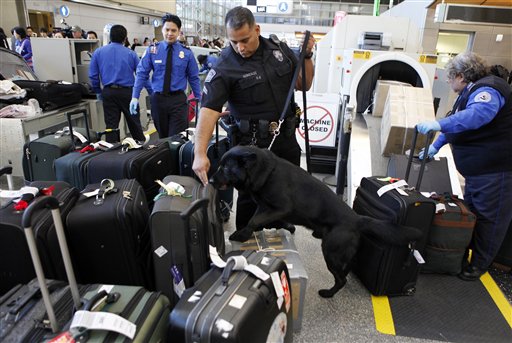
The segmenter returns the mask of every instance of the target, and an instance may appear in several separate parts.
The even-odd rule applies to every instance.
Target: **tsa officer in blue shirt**
[[[198,68],[195,57],[190,49],[184,46],[177,40],[181,29],[181,21],[177,15],[167,14],[162,19],[162,32],[165,40],[148,47],[143,56],[137,68],[135,84],[133,89],[130,107],[131,112],[136,111],[141,90],[151,71],[153,71],[152,82],[153,95],[151,97],[151,114],[160,138],[171,136],[184,130],[188,127],[187,108],[187,97],[185,93],[188,81],[196,98],[200,98],[200,82],[198,74]]]
[[[198,54],[197,59],[199,63],[202,67],[200,68],[199,73],[202,74],[209,72],[210,69],[216,65],[217,61],[218,58],[214,56],[210,55],[199,55]]]
[[[477,218],[471,243],[472,255],[470,263],[464,263],[459,278],[468,281],[478,280],[487,270],[496,256],[505,237],[512,219],[512,134],[512,91],[506,81],[494,75],[488,75],[488,69],[484,60],[477,53],[465,52],[454,57],[445,67],[451,89],[459,94],[451,112],[444,118],[434,121],[428,121],[417,124],[418,132],[440,131],[439,136],[426,153],[422,150],[420,158],[426,155],[433,157],[443,145],[450,144],[457,169],[465,179],[464,201]]]
[[[110,44],[96,49],[92,57],[89,69],[89,76],[92,87],[99,100],[103,100],[104,117],[105,123],[107,129],[118,129],[121,112],[124,114],[128,127],[133,138],[138,141],[144,141],[145,139],[141,125],[139,112],[130,113],[129,105],[131,100],[132,89],[135,79],[134,73],[140,60],[135,52],[124,47],[123,43],[128,34],[126,28],[121,25],[113,25],[110,30]],[[117,135],[107,135],[106,140],[114,143],[117,139]],[[100,84],[104,84],[102,90]],[[151,93],[150,89],[147,90]]]

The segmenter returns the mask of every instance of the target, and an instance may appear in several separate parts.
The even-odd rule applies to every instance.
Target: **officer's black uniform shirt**
[[[202,106],[220,112],[224,104],[228,101],[230,113],[237,119],[256,119],[277,120],[283,110],[287,94],[291,85],[294,69],[297,64],[297,58],[286,44],[282,43],[279,45],[268,39],[259,36],[260,43],[256,52],[249,58],[245,59],[235,52],[231,46],[223,50],[216,66],[211,69],[205,80],[203,91]],[[288,114],[293,115],[291,107]]]

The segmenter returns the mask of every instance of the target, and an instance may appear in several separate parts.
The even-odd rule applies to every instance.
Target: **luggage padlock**
[[[97,206],[98,206],[103,204],[104,200],[106,194],[114,190],[114,181],[110,179],[103,179],[100,184],[100,187],[97,195],[96,196],[96,200],[92,203]]]

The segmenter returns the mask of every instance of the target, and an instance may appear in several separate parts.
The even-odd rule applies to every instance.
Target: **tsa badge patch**
[[[283,60],[283,55],[281,51],[279,50],[274,50],[273,53],[274,57],[280,62],[284,61]]]
[[[209,74],[208,72],[207,76],[205,80],[205,83],[209,83],[214,77],[216,74],[215,70],[214,69],[210,69]]]
[[[491,101],[491,94],[485,91],[481,92],[479,92],[474,98],[474,102],[482,102],[486,103]]]

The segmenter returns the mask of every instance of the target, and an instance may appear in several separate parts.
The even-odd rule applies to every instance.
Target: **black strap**
[[[299,71],[304,63],[305,56],[306,54],[307,44],[309,40],[310,35],[310,31],[306,31],[305,36],[299,57],[299,61],[298,62],[293,76],[288,94],[285,103],[283,110],[280,117],[280,120],[284,120],[290,104],[293,95],[295,90],[295,85],[298,78]]]
[[[306,70],[305,57],[302,61],[302,86],[303,108],[304,130],[305,147],[306,159],[306,168],[307,172],[311,174],[311,161],[310,152],[309,137],[309,133],[307,117],[307,97],[306,93],[305,86],[307,82],[306,77]],[[309,33],[307,30],[306,34],[305,41],[309,41]],[[302,51],[305,51],[304,47]]]
[[[167,57],[166,61],[164,78],[163,91],[164,94],[168,94],[170,91],[171,78],[172,66],[172,49],[173,51],[172,45],[168,44],[167,49]]]

